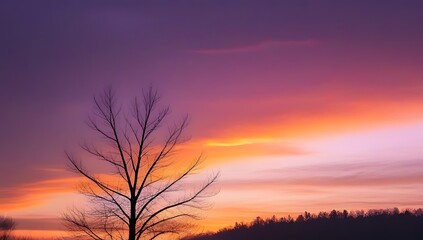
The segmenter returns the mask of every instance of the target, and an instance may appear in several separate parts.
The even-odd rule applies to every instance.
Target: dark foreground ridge
[[[314,239],[335,240],[343,239],[344,240],[360,240],[364,239],[381,240],[423,240],[423,209],[408,209],[401,212],[396,208],[395,209],[360,211],[341,211],[321,212],[318,214],[311,214],[306,212],[295,219],[290,217],[277,219],[274,215],[272,218],[264,219],[258,217],[249,224],[241,223],[236,223],[234,227],[230,228],[225,228],[215,233],[203,234],[187,238],[185,239],[194,240],[301,240],[305,239],[310,240]]]

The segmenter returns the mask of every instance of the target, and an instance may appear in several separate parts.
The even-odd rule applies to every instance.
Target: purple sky
[[[220,150],[216,143],[241,141],[259,145],[256,152],[248,152],[258,158],[270,151],[276,156],[309,152],[307,147],[331,137],[334,132],[347,135],[353,132],[371,132],[380,125],[395,129],[410,126],[421,129],[423,102],[423,1],[337,1],[270,1],[260,0],[218,1],[196,0],[192,1],[153,1],[149,3],[100,1],[1,1],[0,6],[0,106],[2,110],[0,121],[0,203],[22,199],[26,193],[18,190],[23,186],[49,179],[59,179],[71,176],[56,169],[65,169],[64,149],[72,149],[91,135],[84,123],[92,109],[92,97],[111,85],[123,100],[140,94],[142,88],[151,84],[163,94],[163,102],[170,104],[176,116],[188,113],[193,118],[189,132],[198,150],[209,149],[210,161],[219,162],[223,170],[232,163],[242,163],[242,147]],[[397,167],[398,159],[405,159],[417,169],[422,168],[420,151],[399,155],[392,165]],[[423,133],[412,130],[387,130],[388,137],[399,136],[420,141]],[[317,177],[332,173],[310,167]],[[346,159],[344,155],[333,161],[341,165],[339,171],[346,169],[342,161]],[[382,155],[375,154],[376,147],[369,151],[380,162]],[[226,166],[213,155],[224,155]],[[406,174],[408,167],[398,167],[400,173]],[[421,171],[416,173],[418,184],[422,181]],[[363,149],[359,140],[351,146]],[[266,183],[259,173],[257,182]],[[9,209],[0,205],[0,213]],[[363,202],[369,196],[362,193]],[[368,181],[367,175],[360,180]]]

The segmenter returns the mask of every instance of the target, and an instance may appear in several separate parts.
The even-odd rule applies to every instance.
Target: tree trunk
[[[135,200],[131,200],[130,218],[129,223],[129,233],[128,240],[135,240],[136,238],[136,202]]]

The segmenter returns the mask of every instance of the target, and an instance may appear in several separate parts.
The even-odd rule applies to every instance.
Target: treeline
[[[273,217],[265,219],[258,217],[250,223],[236,223],[234,227],[230,228],[225,228],[215,233],[203,234],[187,238],[191,240],[295,240],[312,239],[337,240],[341,239],[346,240],[378,239],[389,240],[393,239],[398,240],[423,240],[423,209],[408,209],[400,212],[398,208],[391,209],[362,211],[341,211],[321,212],[317,214],[313,214],[306,212],[295,218],[289,216],[280,218]]]

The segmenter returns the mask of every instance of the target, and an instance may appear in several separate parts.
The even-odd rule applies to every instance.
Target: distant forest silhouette
[[[293,240],[314,239],[337,240],[341,239],[346,240],[371,239],[396,240],[423,239],[423,209],[408,209],[400,212],[398,208],[391,209],[362,211],[341,211],[321,212],[317,214],[313,214],[306,212],[300,215],[295,219],[291,217],[276,218],[275,216],[265,219],[258,217],[250,223],[236,223],[234,227],[229,228],[225,228],[215,233],[210,233],[184,238],[187,240],[274,240]]]

